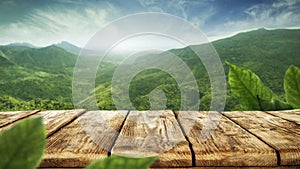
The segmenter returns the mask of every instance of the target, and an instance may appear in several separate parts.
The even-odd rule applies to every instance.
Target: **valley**
[[[72,84],[73,72],[80,49],[65,42],[58,44],[40,48],[20,43],[20,44],[0,46],[0,111],[17,110],[42,109],[73,109],[72,96]],[[252,31],[241,33],[231,37],[212,42],[219,55],[227,76],[229,67],[224,63],[227,61],[231,63],[251,70],[261,77],[262,82],[276,93],[280,98],[284,98],[283,83],[283,79],[285,72],[290,65],[294,65],[300,68],[300,30],[279,29],[275,30],[258,29]],[[149,96],[151,91],[158,89],[165,93],[166,101],[166,109],[176,110],[180,109],[180,92],[179,87],[173,77],[162,71],[157,69],[147,69],[136,75],[130,83],[130,100],[133,106],[139,110],[148,110],[151,106],[149,102]],[[211,92],[210,81],[205,68],[199,59],[189,47],[180,49],[173,49],[169,51],[173,53],[183,60],[192,71],[197,82],[200,96],[199,105],[201,110],[210,110]],[[96,83],[95,92],[99,109],[111,110],[116,108],[111,96],[112,94],[111,83],[114,72],[121,60],[117,60],[106,58],[99,67],[95,82]],[[227,98],[225,110],[240,110],[239,102],[232,96],[228,87]],[[90,98],[86,98],[85,102],[89,102]],[[199,44],[197,47],[202,48]]]

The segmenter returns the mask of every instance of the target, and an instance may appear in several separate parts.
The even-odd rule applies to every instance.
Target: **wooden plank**
[[[230,118],[238,124],[246,129],[270,145],[277,150],[280,154],[280,165],[300,165],[300,125],[272,115],[259,111],[246,111],[242,112],[236,111],[238,112],[224,112],[223,114]]]
[[[80,110],[55,110],[41,111],[34,114],[28,117],[34,117],[41,116],[43,117],[43,121],[45,125],[46,131],[48,136],[52,134],[68,123],[73,120],[80,115],[86,111],[82,109],[78,109]],[[15,124],[13,123],[10,124],[5,126],[6,127],[0,128],[0,131],[3,130],[7,129],[13,126]]]
[[[150,168],[153,169],[299,169],[299,166],[275,166],[273,167],[199,167],[183,168]]]
[[[0,128],[4,127],[13,123],[21,119],[25,118],[38,112],[39,112],[39,110],[36,110],[32,111],[22,111],[6,112],[0,112]]]
[[[46,153],[42,162],[41,167],[84,167],[93,160],[105,157],[107,157],[109,151],[112,146],[113,142],[116,138],[120,129],[122,123],[127,115],[127,111],[90,111],[85,113],[68,125],[64,127],[49,137],[46,149]]]
[[[300,166],[275,166],[277,167],[273,166],[275,167],[193,167],[181,168],[183,167],[177,168],[149,168],[152,169],[299,169]],[[78,168],[39,168],[42,169],[80,169]]]
[[[276,166],[277,164],[276,152],[270,147],[245,130],[217,112],[180,111],[182,112],[176,112],[178,119],[188,138],[192,145],[195,154],[196,166]],[[212,126],[217,126],[209,130],[204,128],[209,125]],[[201,137],[205,135],[208,137]]]
[[[86,111],[82,109],[78,109],[80,110],[51,110],[38,112],[38,113],[33,116],[42,116],[44,121],[45,126],[47,133],[48,136],[52,134],[68,123],[76,118]]]
[[[300,109],[294,109],[296,110],[291,110],[275,111],[268,111],[267,113],[271,114],[275,116],[280,117],[289,121],[294,122],[300,125]]]
[[[177,121],[172,111],[132,111],[127,118],[119,136],[112,150],[112,154],[140,157],[146,156],[159,155],[159,159],[153,164],[153,167],[171,167],[188,166],[192,166],[192,155],[190,150],[189,145],[185,138]]]

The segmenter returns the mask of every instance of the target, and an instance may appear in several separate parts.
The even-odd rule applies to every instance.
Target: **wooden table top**
[[[248,169],[263,168],[300,168],[300,110],[276,111],[271,112],[253,111],[240,111],[228,112],[186,111],[174,112],[170,110],[150,111],[113,111],[57,110],[39,111],[34,111],[0,112],[0,131],[8,128],[17,122],[25,118],[37,116],[43,116],[47,132],[47,146],[40,168],[83,168],[93,160],[106,157],[114,154],[119,155],[142,156],[159,155],[159,159],[153,164],[151,168],[172,168],[209,169],[217,167],[221,169],[238,168]]]

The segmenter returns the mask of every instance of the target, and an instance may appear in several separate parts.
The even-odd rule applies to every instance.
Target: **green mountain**
[[[216,49],[224,66],[224,67],[227,76],[228,72],[228,67],[225,63],[225,61],[247,68],[259,75],[265,85],[269,87],[284,100],[283,81],[285,72],[289,66],[293,64],[300,67],[300,30],[288,30],[284,29],[280,30],[273,30],[259,29],[252,31],[238,34],[232,37],[216,41],[212,43]],[[166,92],[168,102],[167,103],[167,108],[174,109],[178,109],[180,106],[180,95],[178,89],[178,87],[171,76],[167,75],[163,75],[164,72],[156,70],[149,71],[147,70],[136,76],[131,83],[130,99],[134,106],[139,109],[146,109],[150,108],[149,95],[153,89],[158,88]],[[209,109],[211,99],[210,86],[210,82],[204,66],[201,63],[190,47],[187,47],[182,49],[174,49],[170,51],[175,54],[183,60],[190,68],[193,72],[198,84],[201,98],[200,101],[200,109]],[[104,87],[105,85],[99,84],[96,90],[96,95],[99,99],[99,104],[101,108],[108,109],[112,107],[113,103],[111,97],[110,87]],[[226,106],[225,110],[239,109],[239,103],[228,91]],[[198,49],[203,48],[203,45],[193,46]],[[160,84],[154,83],[159,82]]]
[[[72,108],[72,74],[77,57],[75,53],[71,51],[73,45],[67,42],[42,48],[33,48],[26,46],[0,46],[0,109],[5,110],[28,109],[61,109]],[[273,30],[260,29],[252,31],[238,34],[232,37],[212,42],[219,55],[227,75],[228,69],[224,62],[227,61],[239,66],[250,69],[261,77],[263,83],[270,88],[278,95],[283,98],[283,79],[285,71],[291,64],[300,67],[300,30]],[[151,106],[149,102],[149,98],[159,100],[160,98],[152,98],[151,91],[157,88],[165,92],[166,102],[166,108],[171,109],[179,109],[181,101],[179,87],[174,78],[162,71],[155,69],[149,69],[143,71],[136,75],[130,83],[130,100],[134,107],[138,109],[149,109]],[[200,103],[200,109],[206,110],[209,109],[211,96],[210,81],[205,68],[189,46],[185,48],[169,50],[184,61],[192,71],[199,87]],[[101,64],[96,77],[96,86],[95,90],[98,106],[102,109],[116,109],[111,97],[111,82],[113,74],[121,60],[112,61],[112,58],[109,58]],[[226,106],[226,110],[239,109],[239,102],[228,91]],[[201,49],[204,45],[197,45],[196,48]],[[84,102],[88,103],[91,98],[86,98]],[[112,90],[118,91],[118,87]],[[160,54],[162,58],[164,53]]]
[[[76,56],[67,52],[63,49],[55,46],[51,46],[43,48],[31,48],[24,46],[13,46],[10,45],[6,46],[0,46],[0,101],[1,99],[0,109],[5,110],[31,109],[50,108],[60,109],[63,108],[72,108],[71,97],[71,79],[73,70],[76,60]],[[50,102],[52,104],[44,104]]]
[[[14,64],[2,55],[1,54],[0,52],[0,66],[3,67],[11,66]]]
[[[62,73],[67,73],[72,68],[73,68],[76,62],[77,56],[74,55],[61,48],[54,45],[42,48],[32,48],[24,46],[12,46],[8,45],[10,46],[0,46],[0,49],[5,56],[12,62],[20,66],[30,69],[38,70],[47,72]]]
[[[62,41],[61,43],[56,44],[56,46],[60,47],[66,50],[66,51],[75,55],[78,55],[80,52],[81,50],[82,49],[66,41]]]
[[[22,43],[16,42],[18,43],[12,43],[6,46],[24,46],[22,47],[26,46],[25,47],[33,48],[37,48],[37,47],[29,43],[25,42],[20,42]]]
[[[230,38],[220,40],[213,42],[214,45],[219,54],[222,61],[224,62],[226,60],[232,63],[249,69],[259,75],[264,83],[268,86],[276,93],[283,96],[283,81],[285,72],[291,64],[293,64],[299,67],[300,65],[300,30],[288,30],[284,29],[274,30],[258,29],[260,30],[256,30],[239,34]]]

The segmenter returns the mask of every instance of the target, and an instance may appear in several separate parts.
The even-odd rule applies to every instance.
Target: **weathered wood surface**
[[[42,116],[43,118],[43,122],[44,122],[47,133],[48,137],[49,136],[67,124],[85,112],[85,110],[81,109],[83,110],[59,110],[45,111],[41,111],[33,115],[32,117],[37,116]]]
[[[239,111],[235,112],[223,112],[224,116],[225,115],[244,128],[255,135],[266,143],[268,144],[278,151],[279,155],[280,163],[282,165],[300,165],[300,125],[296,123],[288,121],[282,118],[271,115],[264,112],[258,111],[244,111],[242,112]]]
[[[80,117],[51,136],[48,140],[46,151],[41,167],[84,167],[93,160],[105,157],[107,157],[109,151],[113,143],[117,136],[117,131],[120,130],[121,125],[125,118],[128,111],[89,111],[80,116]]]
[[[300,110],[296,109],[298,110],[292,110],[276,111],[268,111],[267,113],[271,114],[278,117],[285,119],[289,121],[297,123],[299,126],[300,124]]]
[[[270,147],[254,136],[217,112],[206,112],[186,111],[181,112],[177,112],[179,121],[185,131],[195,153],[196,161],[196,166],[276,166],[277,164],[276,152]],[[208,126],[210,126],[211,130],[203,129]]]
[[[0,128],[4,127],[13,123],[19,120],[27,117],[38,112],[38,110],[34,110],[36,111],[23,111],[7,112],[0,112]]]
[[[163,168],[165,167],[161,168],[162,167],[158,168],[150,168],[153,169],[299,169],[299,166],[278,166],[274,167],[191,167],[185,168],[187,167],[181,168],[183,167],[177,168]],[[54,168],[57,169],[80,169],[78,168]],[[54,169],[52,168],[39,168],[42,169]]]
[[[152,166],[169,167],[188,166],[192,166],[192,155],[189,147],[189,143],[187,142],[175,117],[173,111],[132,111],[129,115],[113,148],[112,151],[113,154],[121,155],[138,156],[144,156],[159,155],[159,159]]]
[[[28,117],[43,116],[48,135],[47,147],[41,168],[56,168],[63,167],[64,169],[83,168],[90,162],[95,159],[106,157],[111,154],[110,151],[114,154],[123,154],[135,156],[159,154],[159,160],[151,167],[156,167],[161,169],[166,168],[212,169],[216,167],[219,169],[235,169],[239,168],[248,169],[280,169],[287,168],[289,169],[300,168],[300,127],[299,123],[300,119],[300,110],[265,112],[256,111],[248,112],[214,112],[217,116],[209,116],[208,112],[192,112],[184,111],[177,114],[177,119],[172,111],[133,111],[129,113],[126,111],[87,111],[81,110],[75,111],[72,110],[68,111],[38,111],[16,112],[0,112],[0,130],[6,129],[16,122]],[[214,125],[217,127],[212,130],[207,130],[207,125]],[[204,132],[206,137],[201,136],[202,131]],[[183,130],[187,133],[185,138]]]
[[[35,117],[39,116],[43,117],[43,121],[46,129],[47,135],[48,136],[49,136],[61,128],[65,125],[79,116],[86,111],[82,109],[80,110],[59,110],[39,111],[32,111],[16,112],[12,112],[11,116],[13,116],[9,119],[13,118],[17,119],[15,120],[17,121],[25,117]],[[1,128],[0,127],[0,131],[11,127],[14,123],[8,123],[8,124]],[[18,117],[17,113],[21,113],[20,114]],[[9,112],[5,113],[7,114],[11,113]]]

